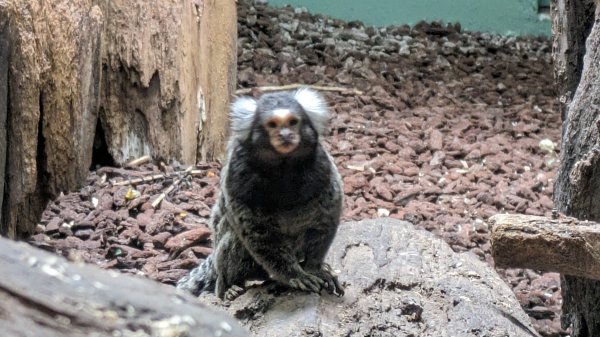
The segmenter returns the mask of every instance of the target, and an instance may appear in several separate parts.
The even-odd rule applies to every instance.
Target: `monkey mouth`
[[[298,145],[298,142],[294,141],[280,140],[281,141],[273,142],[272,144],[275,150],[280,153],[282,154],[286,154],[290,153],[296,149]]]

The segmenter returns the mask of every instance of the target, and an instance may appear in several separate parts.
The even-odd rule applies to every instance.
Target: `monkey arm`
[[[335,172],[327,188],[323,190],[318,199],[318,215],[315,217],[319,222],[315,224],[305,232],[303,250],[305,254],[305,261],[303,264],[306,270],[312,271],[321,269],[327,252],[335,236],[340,221],[343,199],[342,195],[341,178]],[[327,157],[333,167],[333,161],[331,157]]]
[[[342,202],[342,197],[332,197],[340,194],[333,193],[332,195],[327,194],[321,197],[320,203],[322,214],[319,218],[320,222],[306,231],[303,242],[303,252],[306,260],[302,263],[303,268],[308,272],[319,277],[325,281],[325,289],[330,293],[339,296],[344,296],[344,290],[329,265],[324,262],[325,257],[333,240],[339,224]],[[340,185],[334,182],[331,186],[334,191],[339,189]]]
[[[244,246],[256,261],[259,264],[269,273],[270,277],[275,280],[301,290],[319,292],[324,284],[324,280],[303,270],[285,236],[269,218],[256,214],[250,209],[241,203],[230,200],[229,202],[230,210],[227,214],[228,221],[236,234]]]
[[[337,224],[333,222],[325,224],[318,229],[311,229],[306,232],[304,240],[304,245],[303,249],[305,258],[304,265],[306,270],[316,270],[321,269],[324,260],[327,252],[334,238],[337,228]]]

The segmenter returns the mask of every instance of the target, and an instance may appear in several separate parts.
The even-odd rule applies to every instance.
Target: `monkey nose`
[[[279,131],[279,135],[283,141],[291,141],[293,137],[293,134],[290,129],[284,128]]]

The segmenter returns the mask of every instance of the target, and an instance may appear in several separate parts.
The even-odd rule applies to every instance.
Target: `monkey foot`
[[[330,278],[326,280],[326,284],[325,288],[329,293],[337,296],[340,297],[344,296],[345,292],[344,289],[339,282],[337,278],[337,276],[331,275],[330,274]]]
[[[225,293],[224,295],[224,299],[230,301],[234,300],[238,297],[245,293],[246,289],[238,286],[237,285],[232,285]]]

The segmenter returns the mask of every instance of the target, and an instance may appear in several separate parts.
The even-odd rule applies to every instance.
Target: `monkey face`
[[[239,97],[233,102],[230,115],[233,145],[242,144],[249,153],[263,164],[276,164],[288,159],[301,160],[313,155],[320,137],[325,131],[328,118],[328,111],[324,98],[317,92],[307,88],[302,88],[295,91],[290,91],[264,94],[257,100],[250,97]]]
[[[275,109],[269,117],[264,120],[263,126],[268,135],[270,143],[276,151],[282,154],[287,154],[295,150],[298,146],[300,142],[300,129],[301,119],[290,111],[289,109]]]

